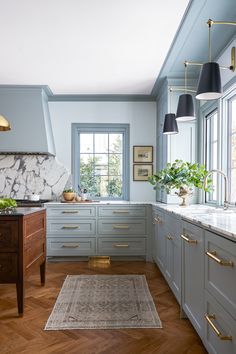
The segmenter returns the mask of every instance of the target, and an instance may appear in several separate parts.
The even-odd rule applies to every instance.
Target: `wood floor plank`
[[[79,262],[47,263],[47,270],[46,285],[42,287],[39,281],[38,271],[26,281],[25,304],[25,312],[22,318],[18,317],[17,313],[15,285],[0,284],[0,354],[111,354],[203,354],[207,353],[200,339],[188,319],[180,319],[179,306],[161,273],[154,263],[117,261],[111,263],[110,268],[92,268],[88,266],[88,262]],[[44,331],[45,324],[51,312],[66,276],[70,274],[74,275],[81,274],[145,274],[148,282],[149,288],[163,324],[164,329],[133,329],[99,330],[75,330],[53,331]]]

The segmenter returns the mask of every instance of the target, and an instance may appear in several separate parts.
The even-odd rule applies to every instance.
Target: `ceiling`
[[[1,25],[0,38],[1,48],[0,85],[48,85],[54,94],[66,94],[70,95],[89,94],[132,94],[149,95],[152,91],[154,85],[188,4],[188,0],[116,0],[6,0],[0,0],[0,21]]]

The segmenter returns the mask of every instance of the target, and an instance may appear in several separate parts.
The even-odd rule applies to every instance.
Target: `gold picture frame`
[[[136,181],[148,181],[148,179],[153,173],[153,165],[151,164],[134,164],[133,167],[133,180]]]
[[[153,146],[133,146],[133,162],[136,163],[152,163],[153,161]]]

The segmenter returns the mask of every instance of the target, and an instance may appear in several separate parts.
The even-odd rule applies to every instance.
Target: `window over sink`
[[[129,124],[85,124],[73,123],[72,128],[73,143],[72,146],[73,176],[75,188],[86,189],[91,198],[100,199],[129,199]]]

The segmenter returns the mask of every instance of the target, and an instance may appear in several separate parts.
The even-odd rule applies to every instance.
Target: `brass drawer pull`
[[[129,211],[118,210],[114,210],[113,213],[114,214],[129,214]]]
[[[63,248],[78,248],[79,246],[79,244],[74,245],[68,244],[64,244],[60,247]]]
[[[128,248],[129,246],[129,244],[114,244],[113,247],[118,248]]]
[[[187,243],[196,244],[197,244],[198,241],[197,240],[193,240],[186,236],[182,234],[181,233],[181,238],[187,242]]]
[[[215,315],[211,315],[207,314],[206,313],[205,318],[213,330],[221,340],[232,340],[232,336],[226,336],[221,333],[215,325],[212,320],[213,320],[217,317]]]
[[[221,259],[216,256],[216,251],[207,251],[206,254],[208,257],[212,259],[219,264],[223,266],[229,266],[233,267],[234,265],[235,264],[231,261],[226,261]]]
[[[161,218],[159,217],[154,217],[154,224],[159,224],[163,222]]]
[[[166,236],[168,240],[173,240],[173,237],[169,234]]]
[[[64,226],[66,225],[62,226],[61,230],[62,229],[71,229],[71,230],[75,229],[79,229],[79,226]]]
[[[128,225],[113,225],[113,229],[128,229],[131,227]]]
[[[78,211],[62,211],[62,214],[77,214],[80,212]]]

